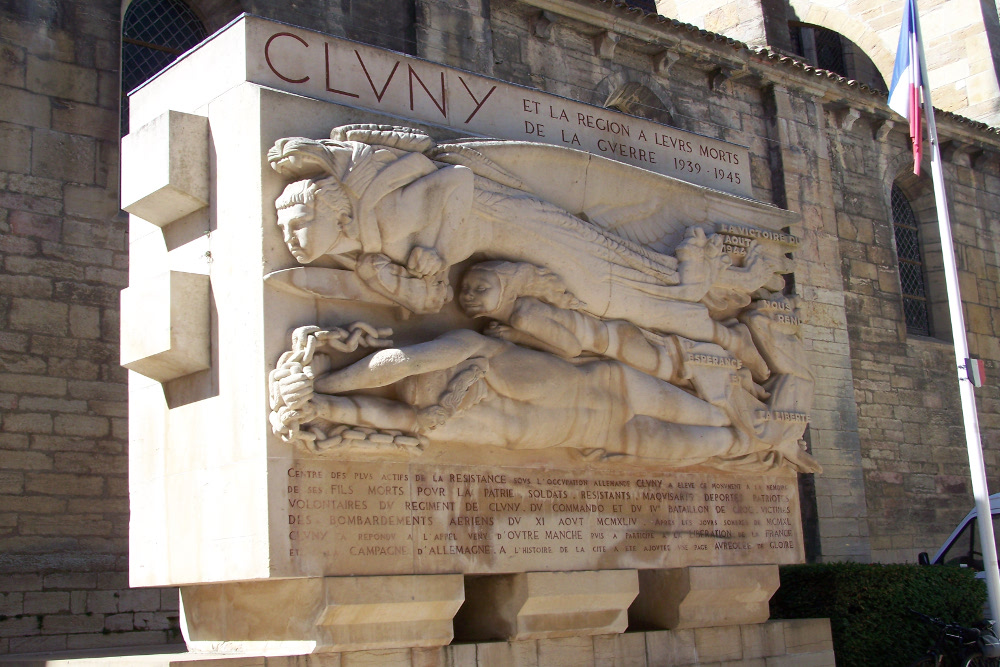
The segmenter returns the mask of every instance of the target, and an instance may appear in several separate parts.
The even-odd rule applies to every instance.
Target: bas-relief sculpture
[[[620,457],[675,467],[700,466],[733,471],[762,472],[784,467],[807,473],[820,470],[802,442],[815,382],[808,366],[793,302],[781,294],[794,238],[748,226],[723,232],[677,223],[670,206],[651,191],[648,201],[602,201],[588,210],[571,212],[534,193],[542,189],[489,158],[503,142],[464,140],[442,145],[414,129],[359,124],[334,129],[329,140],[281,138],[267,154],[271,167],[290,182],[276,202],[278,222],[291,255],[302,267],[277,272],[268,279],[324,299],[356,300],[397,308],[402,328],[411,314],[433,316],[453,301],[479,327],[450,329],[428,340],[393,348],[392,329],[360,322],[345,328],[301,327],[270,377],[271,427],[288,442],[323,454],[349,448],[414,457],[433,442],[510,449],[569,448],[588,460],[612,461]],[[551,178],[578,179],[587,168],[577,151],[562,150],[563,168]],[[378,349],[362,359],[333,369],[330,362],[359,347]],[[521,143],[521,159],[529,163],[537,146]],[[662,246],[679,237],[670,254]]]

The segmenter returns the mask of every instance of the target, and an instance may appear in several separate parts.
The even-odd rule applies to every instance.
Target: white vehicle
[[[972,568],[982,576],[984,568],[983,559],[978,530],[976,525],[977,511],[974,507],[953,532],[943,545],[931,559],[926,552],[919,553],[918,560],[921,564],[949,565]],[[1000,526],[997,521],[1000,517],[1000,493],[990,495],[991,514],[993,518],[995,535],[1000,535]]]
[[[959,524],[931,560],[926,551],[918,554],[918,562],[922,564],[947,565],[972,568],[976,573],[976,577],[985,580],[984,563],[977,522],[977,511],[974,507]],[[988,658],[995,659],[1000,656],[1000,642],[994,629],[993,634],[986,632],[981,639],[981,649]],[[989,496],[995,539],[1000,533],[1000,493]],[[984,620],[991,621],[990,605],[986,603],[983,610]]]

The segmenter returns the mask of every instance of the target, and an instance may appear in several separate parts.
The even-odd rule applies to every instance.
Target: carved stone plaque
[[[798,243],[795,214],[655,171],[632,159],[614,159],[558,142],[528,142],[498,121],[499,138],[457,137],[458,87],[464,81],[476,103],[462,116],[467,125],[506,111],[514,92],[436,65],[448,97],[437,97],[426,64],[247,17],[132,95],[135,123],[162,117],[168,108],[208,119],[208,150],[172,155],[176,142],[133,153],[125,169],[144,174],[144,160],[204,155],[208,207],[131,214],[130,290],[163,275],[196,275],[196,290],[170,290],[165,303],[145,303],[143,313],[199,311],[197,330],[175,341],[170,354],[204,361],[167,374],[151,373],[147,354],[130,362],[130,573],[133,586],[190,585],[182,595],[190,646],[240,645],[244,651],[299,650],[357,650],[361,647],[439,645],[451,639],[451,620],[475,577],[477,594],[516,586],[528,604],[574,609],[573,582],[586,581],[613,593],[592,612],[612,622],[538,632],[601,632],[624,627],[632,595],[652,601],[654,588],[683,577],[636,574],[699,567],[767,568],[803,560],[796,473],[820,472],[803,439],[815,390],[795,300],[784,289]],[[379,84],[373,103],[357,70],[319,91],[265,88],[275,75],[288,86],[317,85],[316,53],[357,65]],[[566,101],[567,119],[593,118],[595,143],[614,130],[612,112]],[[177,319],[151,316],[123,323],[123,336],[153,336],[156,323]],[[398,85],[423,81],[423,107],[401,108]],[[268,619],[294,599],[295,617],[277,629]],[[674,130],[643,121],[628,132],[665,136]],[[514,636],[532,636],[526,612],[510,622]],[[392,629],[382,623],[373,596],[392,609]],[[411,620],[416,598],[433,632]],[[446,127],[432,125],[435,108],[447,117]],[[155,143],[164,134],[132,127]],[[537,112],[556,99],[537,94]],[[140,339],[136,350],[161,349]]]
[[[557,469],[508,466],[462,466],[305,460],[288,469],[288,553],[302,575],[445,573],[459,571],[471,574],[536,571],[673,568],[694,565],[789,563],[802,561],[802,548],[795,477],[787,475],[722,476],[712,474],[655,470],[581,467]]]

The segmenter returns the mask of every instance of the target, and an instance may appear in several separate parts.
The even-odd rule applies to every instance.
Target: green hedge
[[[958,567],[906,565],[868,565],[852,563],[783,566],[780,570],[781,586],[770,602],[771,618],[830,618],[838,667],[907,666],[932,645],[936,636],[935,631],[907,612],[912,609],[952,622],[971,626],[981,617],[986,597],[985,583],[974,578],[973,570]]]

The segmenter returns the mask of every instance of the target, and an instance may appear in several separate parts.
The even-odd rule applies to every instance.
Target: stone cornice
[[[644,44],[651,50],[651,71],[657,73],[664,65],[664,51],[673,54],[668,62],[672,66],[678,57],[688,57],[705,66],[708,74],[717,75],[720,67],[723,71],[741,71],[741,79],[755,78],[763,85],[777,83],[812,95],[824,103],[839,107],[850,107],[878,122],[899,119],[888,107],[886,94],[857,81],[852,80],[767,47],[756,48],[734,39],[630,6],[621,0],[520,0],[523,4],[535,7],[551,15],[559,16],[586,24]],[[1000,138],[1000,128],[996,128],[951,112],[934,109],[942,137],[961,139],[966,143],[995,145]],[[713,80],[721,84],[716,75]]]

